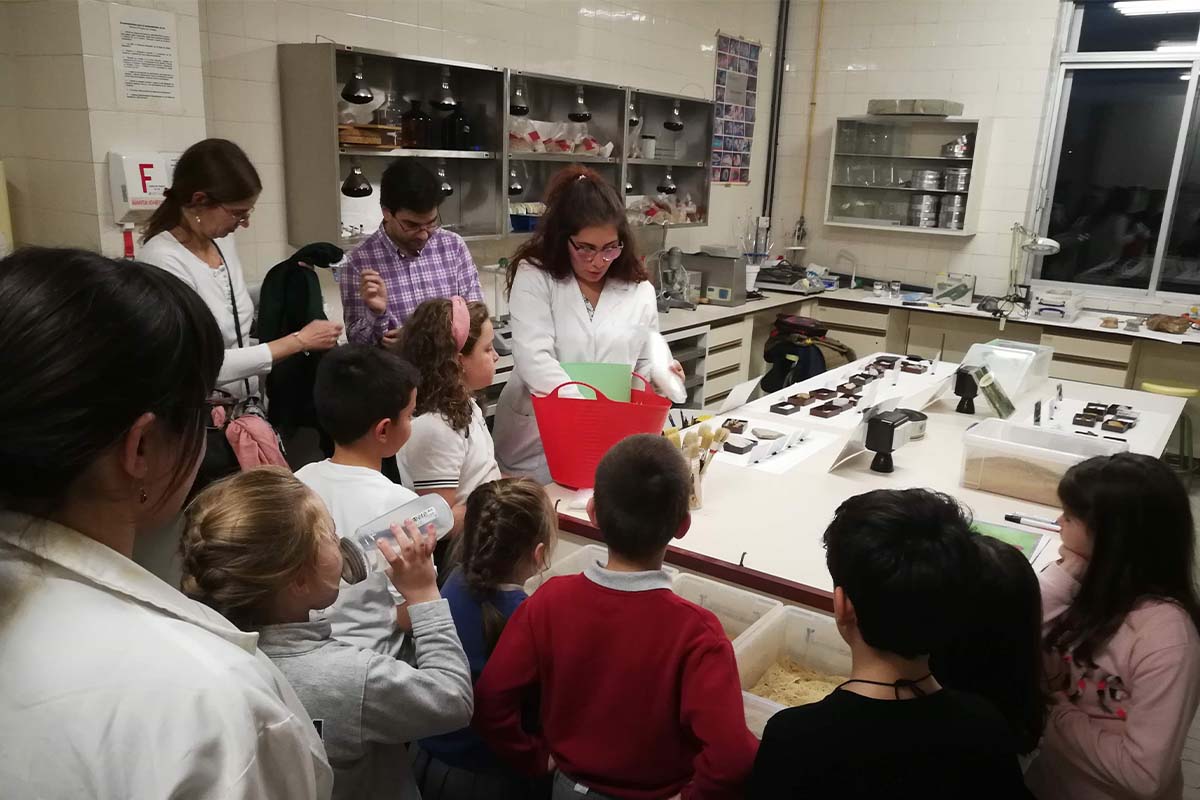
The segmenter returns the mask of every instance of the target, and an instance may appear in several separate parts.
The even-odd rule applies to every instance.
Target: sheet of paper
[[[117,106],[120,110],[165,112],[181,110],[182,106],[177,28],[175,15],[169,12],[114,3],[109,5],[109,17]]]

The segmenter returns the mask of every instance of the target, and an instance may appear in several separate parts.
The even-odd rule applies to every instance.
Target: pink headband
[[[451,306],[451,328],[457,350],[461,352],[469,337],[470,327],[470,316],[466,301],[460,296],[456,295],[450,298]]]

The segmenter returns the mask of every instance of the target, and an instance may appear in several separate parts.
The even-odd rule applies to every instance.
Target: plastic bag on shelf
[[[538,131],[536,122],[524,117],[511,117],[509,125],[509,146],[510,152],[545,152],[546,148],[542,139],[542,134]]]

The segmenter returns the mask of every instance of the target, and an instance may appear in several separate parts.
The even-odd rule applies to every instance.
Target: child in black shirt
[[[920,489],[874,491],[845,501],[824,534],[828,567],[834,582],[835,616],[840,633],[852,650],[851,678],[822,702],[782,711],[767,724],[747,798],[786,799],[914,797],[927,798],[1029,798],[1017,760],[1017,744],[1002,715],[983,698],[942,688],[929,671],[929,655],[956,629],[958,601],[977,560],[968,520],[954,499]]]

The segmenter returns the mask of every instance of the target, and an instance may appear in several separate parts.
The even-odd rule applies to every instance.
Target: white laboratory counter
[[[832,585],[826,566],[821,536],[836,509],[845,499],[874,489],[924,487],[947,493],[963,501],[980,521],[1002,523],[1009,512],[1055,517],[1057,510],[1025,501],[960,487],[964,430],[992,414],[981,396],[976,401],[977,415],[955,413],[956,397],[949,391],[924,410],[929,416],[926,436],[894,452],[895,472],[883,475],[870,470],[871,453],[860,453],[831,471],[827,469],[850,436],[860,415],[852,411],[827,421],[809,417],[807,411],[788,417],[772,414],[768,405],[792,393],[828,386],[840,376],[850,376],[875,357],[870,356],[727,413],[781,431],[800,426],[818,435],[815,453],[787,469],[773,470],[733,463],[738,459],[719,456],[706,474],[703,485],[703,508],[693,513],[692,527],[686,537],[674,543],[667,556],[669,563],[798,603],[830,610]],[[1064,405],[1057,416],[1064,430],[1072,430],[1069,416],[1089,401],[1130,405],[1143,415],[1128,437],[1131,451],[1160,455],[1184,406],[1184,400],[1113,387],[1066,381],[1050,381],[1043,392],[1028,394],[1019,399],[1013,421],[1031,423],[1033,402],[1049,397],[1055,384],[1063,385]],[[941,363],[931,378],[904,375],[895,389],[881,388],[878,402],[891,395],[913,402],[912,408],[935,393],[934,386],[952,381],[956,365]],[[547,489],[559,505],[562,530],[589,538],[599,538],[583,510],[571,506],[576,493],[554,484]],[[1053,558],[1058,548],[1049,546],[1042,558]]]
[[[1128,331],[1123,326],[1127,319],[1140,318],[1140,315],[1112,312],[1082,311],[1075,320],[1068,322],[1014,314],[1007,322],[1036,325],[1041,327],[1102,334],[1109,336],[1158,341],[1180,344],[1200,344],[1200,331],[1194,328],[1185,334],[1180,335],[1150,331],[1143,326],[1139,331]],[[837,289],[813,297],[822,301],[838,301],[899,310],[987,319],[993,319],[992,314],[978,310],[974,304],[969,306],[947,305],[905,305],[902,300],[875,296],[872,291],[860,289]],[[1107,329],[1100,326],[1102,317],[1116,317],[1119,321],[1118,329]]]

